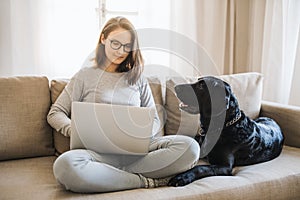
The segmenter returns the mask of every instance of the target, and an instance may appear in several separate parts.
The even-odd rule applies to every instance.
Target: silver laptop
[[[71,121],[71,131],[72,129],[70,144],[70,149],[83,149],[81,148],[92,150],[99,153],[110,154],[144,155],[148,153],[150,141],[152,137],[152,131],[155,111],[154,108],[140,107],[106,104],[79,102],[72,102]]]

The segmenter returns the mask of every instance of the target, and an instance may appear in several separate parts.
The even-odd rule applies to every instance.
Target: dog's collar
[[[201,136],[205,136],[205,133],[200,124],[197,131],[197,134]]]
[[[230,121],[226,123],[225,127],[227,127],[232,125],[238,121],[241,117],[242,115],[240,111],[239,112],[235,118]],[[200,124],[197,131],[197,134],[201,136],[205,136],[206,134],[204,130],[202,128]]]
[[[240,110],[239,112],[235,118],[228,122],[227,122],[225,126],[227,127],[232,125],[238,121],[241,117],[242,116]]]

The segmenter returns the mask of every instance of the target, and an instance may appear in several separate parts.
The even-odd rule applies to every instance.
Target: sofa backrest
[[[50,105],[50,98],[49,83],[47,77],[14,77],[10,78],[0,78],[0,156],[0,160],[4,160],[30,157],[54,155],[54,150],[52,133],[52,129],[48,124],[46,118]]]
[[[0,160],[14,159],[19,158],[42,156],[54,155],[54,146],[58,154],[69,150],[69,138],[68,138],[57,132],[48,125],[46,118],[50,107],[55,101],[69,80],[52,80],[49,93],[49,83],[47,77],[26,77],[22,77],[0,78]],[[199,115],[190,115],[185,112],[179,110],[179,102],[174,92],[174,87],[176,84],[197,81],[196,77],[185,78],[179,77],[171,77],[166,80],[159,79],[156,77],[148,77],[156,105],[157,110],[162,123],[161,132],[157,135],[180,134],[189,135],[193,136],[199,125]],[[230,84],[239,101],[240,106],[250,118],[256,118],[259,114],[261,103],[263,80],[262,74],[256,73],[240,73],[242,74],[227,75],[219,76],[224,80]]]

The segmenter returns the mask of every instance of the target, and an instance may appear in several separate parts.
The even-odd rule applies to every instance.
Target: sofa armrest
[[[269,117],[275,120],[280,126],[282,130],[285,137],[285,144],[290,146],[299,147],[300,147],[300,107],[287,105],[282,104],[273,102],[266,101],[262,101],[260,116]]]

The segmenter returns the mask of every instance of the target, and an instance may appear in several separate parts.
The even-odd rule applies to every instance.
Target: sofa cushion
[[[191,83],[196,81],[198,79],[195,77],[170,77],[166,82],[166,103],[165,107],[167,116],[165,128],[165,132],[167,135],[172,134],[181,134],[185,135],[194,136],[197,131],[199,124],[199,114],[195,115],[189,114],[179,109],[179,101],[176,96],[174,90],[174,86],[178,84],[185,83]],[[252,72],[247,73],[239,73],[241,74],[224,75],[218,77],[230,84],[233,92],[234,92],[238,100],[241,109],[252,119],[258,117],[260,110],[262,94],[263,82],[263,78],[261,74]]]
[[[161,121],[161,128],[157,135],[160,136],[164,134],[164,127],[163,129],[165,118],[165,110],[163,106],[162,92],[161,87],[162,89],[160,80],[156,77],[147,77],[149,84],[151,88],[154,99],[159,117]],[[54,143],[57,155],[69,150],[70,143],[70,139],[53,129]],[[67,79],[59,79],[55,80],[51,80],[51,100],[53,104],[64,88],[67,84],[69,80]]]
[[[70,141],[69,137],[66,137],[54,129],[53,130],[54,145],[56,152],[57,156],[58,155],[69,150],[70,148]],[[67,84],[69,80],[67,79],[59,79],[55,80],[52,80],[50,84],[51,98],[51,103],[53,104],[56,100]]]
[[[50,96],[48,79],[45,77],[31,77],[26,77],[0,78],[0,114],[0,160],[12,159],[30,157],[54,155],[52,132],[51,128],[48,124],[46,118],[50,105]]]
[[[157,77],[147,77],[152,93],[155,103],[157,112],[160,119],[161,123],[160,131],[155,135],[158,136],[163,136],[164,134],[165,115],[165,110],[163,105],[162,90],[162,85],[161,80]]]
[[[195,77],[172,77],[168,79],[167,78],[166,84],[165,107],[167,117],[166,118],[165,131],[166,135],[173,135],[177,134],[190,135],[188,136],[194,137],[197,132],[197,130],[199,126],[199,114],[195,115],[194,114],[190,114],[179,109],[179,104],[180,102],[176,96],[175,93],[174,89],[175,85],[183,83],[191,83],[196,81],[198,79]]]
[[[38,199],[42,200],[49,199],[61,199],[57,196],[57,193],[61,188],[59,184],[56,181],[53,174],[53,163],[56,157],[54,156],[49,156],[45,157],[33,158],[22,159],[0,162],[0,183],[1,199],[24,199],[22,200],[29,199]]]
[[[277,158],[271,161],[259,164],[242,167],[238,167],[234,169],[234,176],[219,176],[204,178],[196,181],[184,187],[163,187],[151,189],[139,189],[116,192],[95,194],[79,194],[66,191],[54,179],[52,168],[55,156],[0,162],[0,183],[1,199],[40,199],[44,200],[49,199],[97,199],[106,200],[137,199],[149,200],[158,199],[187,199],[228,200],[243,199],[247,200],[254,199],[300,199],[300,180],[300,149],[284,146],[282,154]]]

